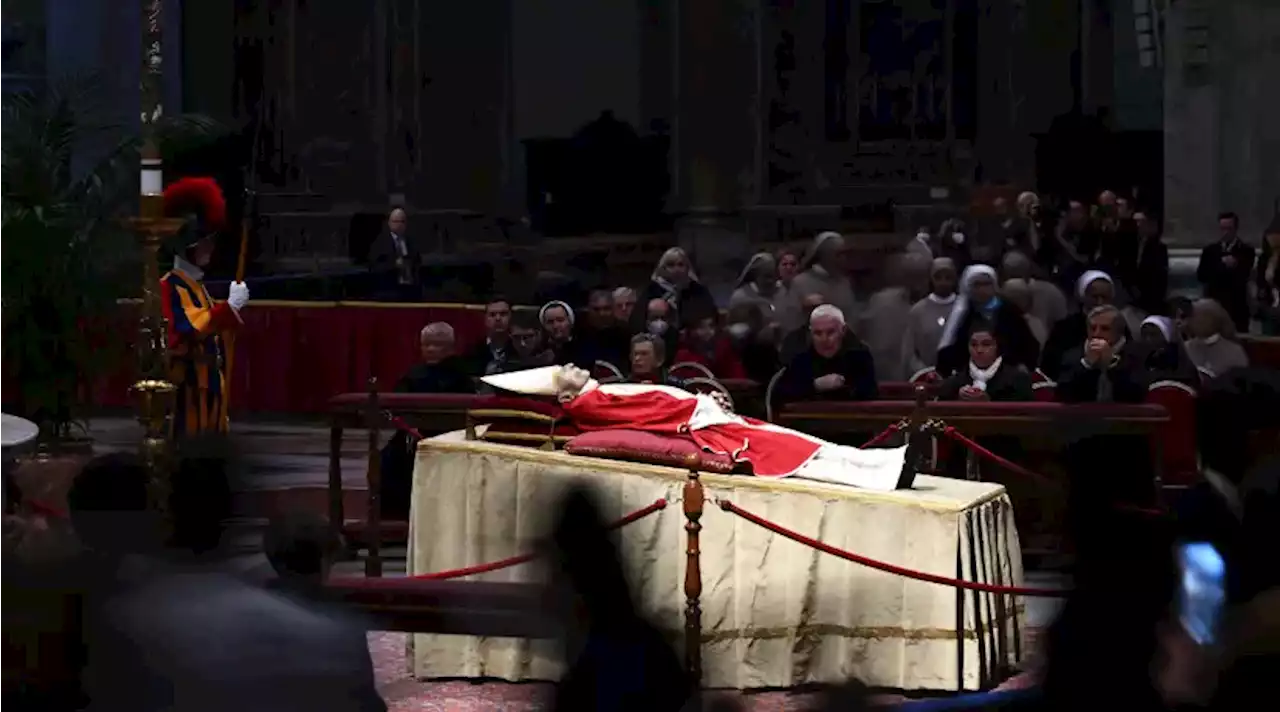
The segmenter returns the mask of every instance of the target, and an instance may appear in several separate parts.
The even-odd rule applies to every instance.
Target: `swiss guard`
[[[211,178],[185,178],[172,183],[164,192],[164,210],[168,217],[187,217],[173,261],[173,268],[161,278],[160,300],[166,321],[170,380],[177,387],[173,420],[173,435],[180,440],[200,436],[227,433],[228,425],[223,335],[233,332],[243,323],[239,313],[249,300],[249,290],[243,282],[232,282],[226,302],[214,302],[203,283],[203,276],[215,250],[217,233],[226,227],[227,211],[225,198],[218,184]]]

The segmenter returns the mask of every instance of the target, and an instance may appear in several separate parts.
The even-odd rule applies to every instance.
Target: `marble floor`
[[[227,534],[236,553],[227,564],[249,575],[268,575],[269,569],[260,552],[261,527],[272,514],[299,508],[325,513],[328,470],[329,431],[323,425],[303,423],[253,422],[232,425],[238,461],[232,483],[236,495],[235,516]],[[547,709],[549,685],[459,681],[421,681],[410,677],[405,657],[406,635],[392,632],[370,632],[370,647],[380,688],[391,710],[455,710],[462,712],[485,710],[533,711]],[[367,432],[360,429],[345,432],[341,461],[347,512],[363,512],[365,491]],[[136,422],[123,418],[101,418],[90,423],[98,452],[134,449],[142,434]],[[811,696],[786,692],[766,692],[740,695],[748,710],[773,711],[804,709],[812,700]],[[1059,606],[1053,599],[1027,598],[1028,627],[1033,638],[1051,621]],[[1037,587],[1064,587],[1067,582],[1061,574],[1035,571],[1026,573],[1026,585]],[[387,576],[404,576],[403,548],[390,548],[385,569]],[[362,576],[362,561],[341,563],[336,576]]]

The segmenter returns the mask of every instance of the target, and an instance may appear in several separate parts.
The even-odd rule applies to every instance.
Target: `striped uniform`
[[[177,437],[226,432],[228,428],[223,367],[223,334],[235,330],[241,323],[240,317],[227,302],[214,302],[202,283],[180,270],[174,270],[162,276],[160,297],[167,325],[170,379],[177,387],[172,433]]]

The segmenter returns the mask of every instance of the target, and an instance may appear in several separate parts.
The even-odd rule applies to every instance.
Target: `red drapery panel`
[[[459,351],[465,351],[484,337],[482,306],[455,304],[410,305],[406,304],[271,302],[256,302],[242,312],[244,324],[237,336],[230,405],[231,412],[306,413],[325,412],[327,400],[338,393],[366,391],[370,375],[377,378],[379,390],[389,390],[418,357],[418,336],[422,328],[432,322],[448,322],[456,331]],[[131,362],[95,387],[96,403],[105,406],[130,406],[128,388],[134,379],[133,366]],[[122,328],[136,330],[136,308],[122,308]]]

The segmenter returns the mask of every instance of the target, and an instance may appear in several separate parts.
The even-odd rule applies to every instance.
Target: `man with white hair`
[[[483,377],[484,382],[498,389],[529,395],[555,395],[576,426],[585,432],[617,429],[640,430],[670,437],[688,439],[706,451],[726,455],[749,466],[757,477],[795,477],[882,491],[910,488],[916,472],[907,462],[905,447],[862,449],[830,443],[803,433],[733,413],[714,397],[660,384],[599,384],[586,371],[572,366],[552,367]]]
[[[446,322],[432,322],[420,331],[420,361],[408,370],[396,384],[395,391],[403,393],[474,393],[476,389],[467,362],[455,355],[456,339],[453,327]],[[403,431],[396,431],[381,451],[382,490],[381,499],[383,517],[402,519],[408,516],[412,482],[413,444]]]
[[[632,317],[632,314],[637,303],[637,295],[635,290],[629,287],[617,287],[612,293],[614,319],[617,323],[625,325],[629,323]]]
[[[1105,304],[1092,308],[1087,315],[1087,337],[1084,343],[1069,352],[1057,385],[1057,391],[1061,400],[1068,403],[1095,402],[1141,403],[1145,400],[1147,389],[1141,361],[1127,345],[1124,317],[1115,305]]]
[[[810,348],[793,357],[786,365],[786,370],[777,387],[781,401],[822,400],[850,401],[855,400],[874,400],[878,395],[875,367],[871,353],[861,342],[851,338],[844,313],[833,305],[825,304],[815,308],[810,316]]]
[[[474,384],[467,371],[466,365],[456,355],[456,339],[453,327],[446,322],[434,322],[425,326],[420,333],[420,362],[405,373],[396,385],[396,391],[408,393],[474,393]]]

